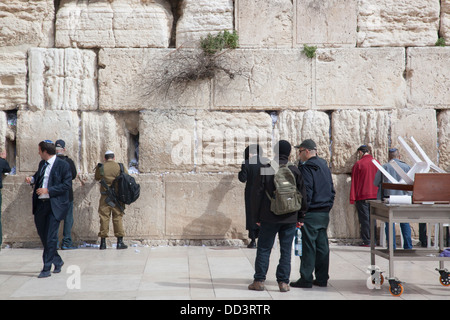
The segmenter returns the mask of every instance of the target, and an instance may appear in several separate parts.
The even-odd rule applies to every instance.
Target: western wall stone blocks
[[[177,57],[175,49],[102,49],[99,53],[99,109],[104,111],[158,109],[169,109],[177,107],[201,109],[210,107],[210,80],[199,80],[193,85],[187,84],[180,87],[171,84],[171,80],[167,78],[166,68],[172,68],[177,63],[184,65],[183,57]],[[187,55],[192,58],[191,50]]]
[[[332,130],[332,172],[336,174],[341,173],[350,173],[354,163],[358,160],[356,156],[356,151],[359,146],[364,144],[372,148],[372,155],[381,163],[387,162],[387,154],[389,146],[389,140],[390,120],[389,111],[367,110],[360,111],[358,110],[337,110],[332,113],[332,122],[331,126]]]
[[[88,173],[93,173],[97,163],[104,161],[104,155],[107,150],[112,150],[116,157],[117,161],[122,162],[127,168],[133,159],[137,159],[135,145],[133,136],[137,136],[139,125],[139,114],[134,112],[122,113],[96,112],[82,112],[80,119],[80,164],[81,172]]]
[[[244,157],[244,150],[248,145],[258,143],[263,149],[264,155],[268,156],[272,156],[272,150],[273,146],[272,139],[272,120],[269,114],[262,112],[243,112],[245,113],[199,111],[196,116],[196,135],[197,139],[196,158],[196,163],[199,172],[216,172],[239,171]]]
[[[165,176],[166,222],[165,234],[168,238],[183,239],[212,239],[241,238],[246,234],[245,223],[244,185],[237,179],[235,174],[183,174],[170,174]]]
[[[408,103],[418,107],[442,109],[450,108],[450,78],[448,70],[450,69],[450,47],[430,47],[426,48],[407,48],[407,57],[408,91]]]
[[[105,1],[80,1],[62,0],[56,16],[56,47],[63,47],[93,48],[100,47],[104,48],[109,47],[169,47],[173,18],[169,2],[160,0],[145,2],[137,0],[127,1],[123,0]]]
[[[243,154],[247,144],[258,143],[263,147],[265,154],[271,154],[272,142],[272,121],[270,115],[264,112],[231,113],[227,112],[184,110],[149,110],[141,113],[140,130],[140,172],[221,172],[238,171],[244,158]]]
[[[351,181],[351,176],[348,174],[332,174],[333,183],[336,193],[333,207],[330,213],[330,222],[328,231],[328,235],[333,238],[338,238],[357,239],[360,237],[359,232],[359,223],[357,213],[355,206],[350,204],[349,200]]]
[[[315,67],[315,98],[317,109],[327,110],[353,108],[396,108],[404,105],[406,101],[406,83],[403,77],[405,66],[405,50],[401,48],[334,48],[332,49],[318,49]]]
[[[297,0],[294,2],[295,8],[294,46],[303,46],[303,44],[312,45],[317,45],[321,47],[354,47],[356,43],[357,33],[357,13],[358,5],[357,0],[325,0],[321,1],[309,0]]]
[[[19,242],[35,242],[40,241],[34,225],[34,218],[32,212],[32,187],[25,183],[25,175],[10,175],[3,178],[2,199],[2,214],[3,240],[4,243]],[[37,143],[36,146],[36,158],[40,158],[37,154]],[[36,160],[36,171],[38,164],[38,160]]]
[[[443,169],[447,172],[450,172],[450,110],[444,110],[439,113],[437,118],[438,120],[438,129],[439,127],[438,133],[439,163],[436,163],[439,167]]]
[[[357,45],[361,47],[380,46],[400,47],[421,46],[434,46],[438,36],[439,24],[440,4],[440,0],[418,0],[414,1],[402,0],[359,0],[358,5],[358,26]]]
[[[228,58],[234,65],[234,69],[238,71],[232,80],[227,74],[222,73],[214,79],[213,108],[228,110],[248,109],[257,110],[279,110],[285,108],[303,110],[311,108],[311,74],[312,62],[298,50],[288,49],[283,50],[271,49],[258,50],[254,49],[238,49],[227,53]]]
[[[28,105],[33,110],[93,110],[97,108],[97,76],[96,53],[90,50],[69,49],[57,49],[31,48],[29,52],[28,65],[29,73],[28,96]]]
[[[27,100],[27,57],[25,52],[14,50],[1,49],[0,52],[0,110],[7,110],[14,109],[19,106],[26,104]]]
[[[440,36],[445,38],[448,46],[448,44],[450,40],[450,0],[441,0],[441,6],[440,25],[439,34]]]
[[[304,139],[312,139],[316,142],[319,155],[329,163],[331,159],[330,148],[330,118],[327,113],[320,111],[313,110],[301,111],[284,110],[279,113],[275,127],[276,131],[276,136],[275,140],[282,139],[289,141],[292,146],[299,145]],[[294,161],[298,158],[297,149],[293,149],[291,153],[291,157]]]
[[[181,15],[177,23],[176,30],[176,47],[197,47],[200,39],[207,36],[210,32],[213,35],[224,30],[233,31],[233,0],[183,0],[180,9]]]
[[[147,239],[154,238],[158,239],[164,237],[165,221],[165,210],[164,187],[163,178],[159,175],[155,175],[144,174],[140,175],[135,175],[136,182],[140,184],[141,188],[141,196],[137,202],[125,207],[124,226],[126,235],[133,235],[133,239]],[[97,240],[97,236],[99,228],[99,222],[98,207],[100,196],[99,182],[95,181],[93,174],[86,174],[80,179],[74,180],[73,186],[74,190],[74,209],[75,211],[74,218],[73,237],[89,240]],[[111,222],[109,236],[114,237],[113,227]]]
[[[44,47],[52,47],[54,43],[54,26],[53,22],[55,13],[54,0],[32,0],[28,1],[16,0],[0,0],[0,47],[15,46],[23,48],[28,48],[33,46]]]
[[[140,172],[157,172],[176,171],[180,170],[186,172],[194,170],[195,164],[193,160],[194,155],[195,137],[195,110],[147,110],[140,113]]]
[[[431,160],[437,165],[438,144],[438,140],[437,131],[438,133],[436,110],[432,109],[419,108],[407,107],[409,108],[394,110],[392,111],[391,126],[391,132],[392,146],[399,148],[403,159],[408,163],[413,164],[412,160],[408,155],[398,140],[398,136],[401,136],[423,161],[423,158],[414,146],[414,145],[410,138],[413,137]]]
[[[79,118],[76,111],[60,110],[25,111],[18,111],[17,122],[17,126],[19,129],[17,133],[17,171],[21,173],[33,174],[36,172],[40,159],[38,152],[38,143],[47,139],[54,141],[61,139],[65,141],[69,152],[68,155],[77,159],[79,147],[78,134],[79,136]]]
[[[236,16],[236,29],[239,34],[239,43],[241,47],[287,48],[291,48],[293,41],[294,6],[291,0],[278,0],[274,1],[254,0],[235,0]]]

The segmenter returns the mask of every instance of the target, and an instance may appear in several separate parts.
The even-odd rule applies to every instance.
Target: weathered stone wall
[[[354,206],[349,204],[350,173],[357,147],[363,143],[371,146],[375,157],[381,162],[387,161],[387,148],[399,146],[397,136],[414,137],[437,165],[450,172],[450,48],[434,46],[440,36],[450,42],[450,0],[233,0],[102,0],[98,1],[58,0],[0,0],[0,147],[8,150],[8,160],[16,172],[4,179],[2,217],[4,243],[38,241],[31,213],[31,188],[23,182],[26,176],[35,172],[39,159],[36,145],[43,139],[65,139],[69,155],[77,164],[80,176],[74,182],[75,200],[73,236],[80,241],[97,239],[99,188],[93,177],[93,170],[107,149],[114,150],[118,160],[127,164],[138,162],[137,180],[141,185],[141,198],[126,209],[125,225],[127,239],[246,239],[243,186],[237,179],[244,148],[250,143],[259,142],[270,158],[273,143],[282,138],[296,144],[306,138],[313,138],[318,144],[319,154],[330,163],[337,193],[329,230],[330,237],[359,238],[358,222]],[[223,71],[210,80],[202,79],[186,84],[181,91],[174,86],[163,89],[155,87],[155,78],[184,55],[191,58],[201,37],[224,30],[238,31],[241,48],[222,53],[220,59],[237,73],[232,79]],[[316,56],[310,60],[303,52],[304,44],[317,46]]]

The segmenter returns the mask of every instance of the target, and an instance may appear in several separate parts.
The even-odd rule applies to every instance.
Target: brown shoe
[[[265,289],[264,286],[264,282],[262,281],[253,281],[253,283],[248,286],[248,288],[249,290],[262,291]]]
[[[290,291],[290,287],[288,283],[280,282],[278,283],[280,292],[286,292]]]

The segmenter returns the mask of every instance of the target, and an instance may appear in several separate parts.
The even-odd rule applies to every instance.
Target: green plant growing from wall
[[[317,48],[316,46],[309,46],[305,44],[303,49],[303,53],[309,58],[311,59],[315,57]]]
[[[198,81],[213,79],[220,72],[225,73],[230,79],[234,79],[236,75],[244,75],[244,72],[240,69],[239,64],[232,55],[225,54],[228,52],[239,47],[239,38],[236,31],[231,32],[226,30],[213,35],[209,34],[199,40],[199,48],[184,48],[182,44],[175,50],[171,52],[158,62],[156,61],[151,61],[152,70],[147,70],[148,77],[146,81],[145,95],[147,96],[161,90],[167,95],[169,89],[177,93],[183,92],[189,84]]]
[[[439,46],[444,47],[446,46],[446,43],[445,38],[441,37],[439,37],[435,44],[435,46]]]
[[[209,34],[204,38],[201,38],[200,42],[200,46],[205,54],[212,55],[216,54],[224,49],[236,49],[238,46],[238,42],[239,38],[236,30],[231,33],[226,30],[222,32],[219,32],[216,36]]]

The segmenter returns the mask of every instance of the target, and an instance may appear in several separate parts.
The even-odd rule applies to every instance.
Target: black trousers
[[[43,271],[50,271],[52,264],[57,265],[57,266],[62,265],[63,262],[57,251],[58,233],[59,229],[60,221],[56,220],[52,212],[50,200],[38,200],[37,203],[34,218],[38,234],[44,247],[43,256]]]
[[[374,230],[370,230],[370,206],[369,202],[366,201],[368,200],[357,200],[355,203],[356,209],[357,209],[360,226],[360,234],[364,245],[370,245],[370,232],[374,232]]]

